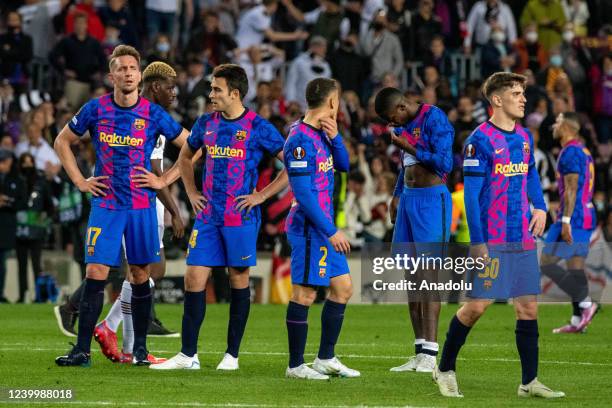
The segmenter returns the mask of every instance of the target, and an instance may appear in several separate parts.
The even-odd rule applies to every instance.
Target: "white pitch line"
[[[258,404],[228,403],[212,403],[190,402],[166,402],[126,401],[115,402],[109,401],[74,401],[70,400],[58,401],[40,401],[20,400],[13,403],[43,404],[48,405],[68,404],[77,405],[88,405],[111,406],[117,405],[124,406],[170,406],[218,408],[274,408],[283,407],[287,405]],[[318,408],[322,407],[331,408],[433,408],[431,407],[407,406],[390,406],[368,405],[292,405],[292,407],[301,408]]]
[[[399,360],[409,358],[410,356],[371,355],[351,354],[338,354],[339,357],[347,358],[366,359],[374,359]],[[548,360],[540,360],[539,363],[547,364],[595,366],[610,367],[612,363],[605,363],[570,361]],[[520,362],[520,359],[498,358],[458,358],[458,360],[467,361],[475,361],[504,362],[513,363]],[[0,347],[0,351],[60,351],[66,351],[66,348],[35,348],[27,347],[25,350],[23,347],[17,348],[4,348]],[[287,352],[257,352],[241,351],[240,353],[244,355],[281,356],[288,356]],[[203,354],[222,355],[224,352],[204,351],[199,351],[198,354]],[[157,353],[176,353],[178,350],[153,350]],[[305,355],[312,356],[317,353],[305,353]]]

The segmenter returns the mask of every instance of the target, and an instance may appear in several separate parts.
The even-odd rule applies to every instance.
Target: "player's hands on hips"
[[[183,238],[184,234],[185,227],[181,217],[180,218],[180,214],[176,214],[171,216],[171,221],[173,233],[174,238],[179,239]]]
[[[348,240],[344,234],[339,230],[335,234],[330,237],[329,240],[332,245],[336,251],[341,253],[346,254],[350,253],[350,244]]]
[[[237,196],[234,200],[236,207],[237,211],[241,212],[246,209],[248,211],[245,213],[249,214],[252,209],[256,206],[262,204],[266,199],[263,193],[255,191],[251,194]]]
[[[485,264],[488,264],[490,259],[487,245],[484,243],[480,244],[475,244],[470,247],[470,257],[474,259],[481,258],[485,261]]]
[[[320,119],[320,123],[323,130],[330,139],[334,139],[338,134],[338,130],[337,121],[334,119],[330,117],[331,118],[324,118]]]
[[[538,209],[534,209],[531,220],[529,225],[529,229],[533,235],[537,237],[542,236],[546,223],[546,212],[542,210]]]
[[[572,231],[571,224],[563,223],[562,226],[561,236],[563,240],[567,243],[571,245],[573,242]]]
[[[143,172],[141,173],[130,176],[138,188],[151,188],[156,190],[160,190],[166,186],[162,178],[144,168],[145,167],[137,166],[133,169]]]
[[[197,191],[193,192],[187,192],[188,197],[192,207],[196,215],[206,207],[207,203],[207,201],[205,197]]]
[[[392,224],[395,224],[400,197],[396,197],[394,196],[391,201],[390,206],[390,220]]]
[[[91,177],[87,179],[84,179],[76,185],[79,190],[84,193],[91,193],[94,197],[104,196],[106,195],[106,191],[109,187],[101,181],[110,178],[107,176],[99,176],[95,177]]]

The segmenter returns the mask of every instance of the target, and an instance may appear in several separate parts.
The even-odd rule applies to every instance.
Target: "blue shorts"
[[[541,293],[540,282],[540,270],[536,250],[520,251],[497,251],[489,248],[490,263],[484,270],[480,269],[471,270],[468,282],[472,282],[472,290],[468,291],[466,295],[471,298],[480,299],[506,299],[529,295],[536,295]]]
[[[158,224],[155,206],[143,209],[114,210],[92,206],[85,238],[85,263],[89,264],[94,263],[117,267],[121,264],[123,238],[125,242],[125,251],[128,264],[143,265],[160,262],[160,243],[158,233]]]
[[[452,215],[452,201],[450,193],[444,184],[431,187],[421,188],[411,188],[405,187],[400,197],[392,242],[396,244],[402,244],[411,243],[411,256],[417,256],[424,252],[433,256],[437,255],[444,256],[443,250],[444,246],[439,244],[448,242],[450,238],[450,230]]]
[[[569,259],[573,257],[581,257],[586,258],[588,254],[590,240],[593,230],[585,230],[572,227],[572,234],[573,242],[571,245],[565,242],[561,237],[562,224],[558,222],[550,227],[545,240],[545,245],[543,249],[543,253],[549,255],[559,257],[565,259]]]
[[[339,276],[350,273],[347,261],[345,255],[336,251],[327,238],[315,231],[311,231],[305,236],[293,234],[286,234],[291,247],[291,273],[292,283],[305,286],[330,286],[330,279]]]
[[[220,226],[196,220],[190,237],[186,261],[187,265],[214,267],[218,266],[237,267],[248,267],[256,265],[256,247],[260,222],[239,226]]]

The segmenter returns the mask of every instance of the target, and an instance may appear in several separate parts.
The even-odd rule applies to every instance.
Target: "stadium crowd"
[[[210,74],[216,65],[233,61],[246,69],[250,83],[244,104],[274,124],[285,136],[289,127],[305,110],[304,89],[311,79],[322,76],[336,78],[343,88],[339,124],[350,154],[351,172],[337,177],[334,203],[337,225],[344,229],[356,249],[368,242],[389,241],[393,227],[388,208],[399,169],[399,150],[389,142],[389,128],[377,119],[373,96],[381,87],[394,86],[403,89],[408,97],[441,107],[455,127],[454,169],[447,181],[450,192],[462,193],[461,170],[463,143],[475,127],[487,119],[488,106],[480,91],[481,79],[496,71],[512,71],[528,76],[525,124],[537,140],[536,159],[552,222],[558,202],[554,170],[560,147],[553,139],[551,127],[559,113],[574,111],[581,115],[581,135],[595,160],[595,187],[594,202],[605,239],[612,240],[612,198],[610,189],[612,137],[612,4],[604,0],[518,0],[507,3],[501,0],[267,0],[259,1],[171,0],[3,0],[1,6],[0,55],[0,300],[3,292],[6,255],[15,249],[19,264],[20,298],[23,302],[27,281],[27,261],[30,256],[35,274],[42,274],[41,254],[43,247],[71,252],[77,262],[83,264],[83,237],[88,215],[88,197],[80,193],[67,178],[52,147],[57,134],[85,101],[109,91],[107,58],[117,44],[129,44],[140,50],[146,62],[165,61],[177,70],[177,101],[172,115],[189,130],[198,116],[209,109]],[[291,191],[284,191],[264,205],[260,250],[271,250],[283,239],[284,221],[292,201]],[[84,140],[74,148],[83,174],[91,174],[95,158],[90,142]],[[461,200],[455,200],[453,224],[456,242],[469,242]],[[261,166],[258,190],[269,183],[280,170],[281,163],[270,157]],[[188,226],[193,220],[188,199],[179,182],[171,190]],[[166,236],[167,258],[182,257],[188,242],[173,242]],[[173,162],[179,152],[172,146],[166,146],[166,161]]]

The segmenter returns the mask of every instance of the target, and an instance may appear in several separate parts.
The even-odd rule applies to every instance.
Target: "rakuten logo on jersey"
[[[139,147],[144,144],[144,139],[136,138],[129,135],[122,136],[115,133],[110,134],[103,132],[99,132],[99,141],[107,144],[114,147],[126,147],[124,146]]]
[[[228,146],[223,147],[216,145],[212,146],[207,146],[207,154],[214,158],[236,158],[240,159],[244,158],[245,153],[244,149],[238,149],[232,148]]]
[[[525,175],[528,171],[528,164],[522,162],[520,163],[513,163],[505,164],[499,163],[495,164],[495,173],[496,175],[500,174],[509,177],[520,175]]]

